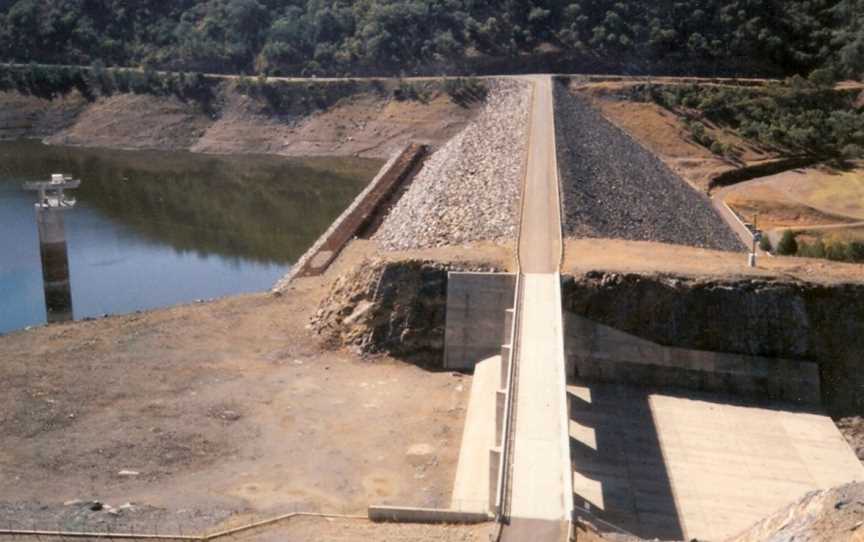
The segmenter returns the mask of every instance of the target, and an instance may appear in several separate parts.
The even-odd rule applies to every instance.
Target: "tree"
[[[796,238],[796,234],[791,230],[786,229],[783,233],[777,247],[777,253],[783,255],[795,255],[798,251],[798,244]]]

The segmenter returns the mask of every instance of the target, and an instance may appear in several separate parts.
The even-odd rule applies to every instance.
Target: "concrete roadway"
[[[560,278],[558,271],[562,255],[561,227],[551,77],[533,77],[534,90],[519,242],[519,260],[522,292],[519,312],[517,378],[510,469],[509,525],[503,531],[504,541],[563,541],[568,537],[573,498],[568,426],[565,363],[560,299]]]
[[[534,85],[526,174],[523,189],[523,199],[518,251],[520,269],[522,273],[556,273],[559,269],[562,253],[560,205],[558,190],[558,177],[553,109],[553,100],[550,76],[532,78]]]

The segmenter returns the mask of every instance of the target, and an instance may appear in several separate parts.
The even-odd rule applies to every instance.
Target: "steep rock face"
[[[714,280],[667,276],[592,272],[580,277],[564,277],[562,304],[564,309],[632,334],[664,345],[704,350],[815,361],[820,364],[824,403],[835,413],[862,412],[864,407],[864,284],[823,285],[784,280],[744,279]]]
[[[335,347],[351,347],[366,353],[385,352],[398,357],[405,357],[422,364],[439,366],[442,360],[446,314],[448,271],[495,271],[492,265],[458,265],[418,260],[390,262],[370,259],[335,281],[330,292],[322,302],[312,322],[313,329],[329,344]]]
[[[864,518],[864,483],[852,483],[828,490],[811,492],[795,503],[758,523],[746,531],[728,540],[727,542],[792,542],[796,541],[823,542],[847,541],[854,542],[864,540],[864,527],[861,522]]]

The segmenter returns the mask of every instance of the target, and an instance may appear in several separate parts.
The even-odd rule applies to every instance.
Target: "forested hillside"
[[[790,75],[828,66],[844,77],[860,77],[864,70],[864,0],[659,0],[650,2],[593,0],[136,0],[0,0],[0,61],[147,66],[190,71],[299,74],[479,72],[545,68],[578,71],[602,71],[624,73],[684,73],[708,75]]]

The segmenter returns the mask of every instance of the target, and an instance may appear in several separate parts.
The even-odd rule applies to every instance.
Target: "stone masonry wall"
[[[562,305],[565,310],[626,332],[664,345],[692,349],[814,361],[819,363],[824,404],[834,413],[864,413],[864,284],[823,285],[783,280],[747,279],[713,280],[666,276],[590,272],[582,277],[564,277]]]

